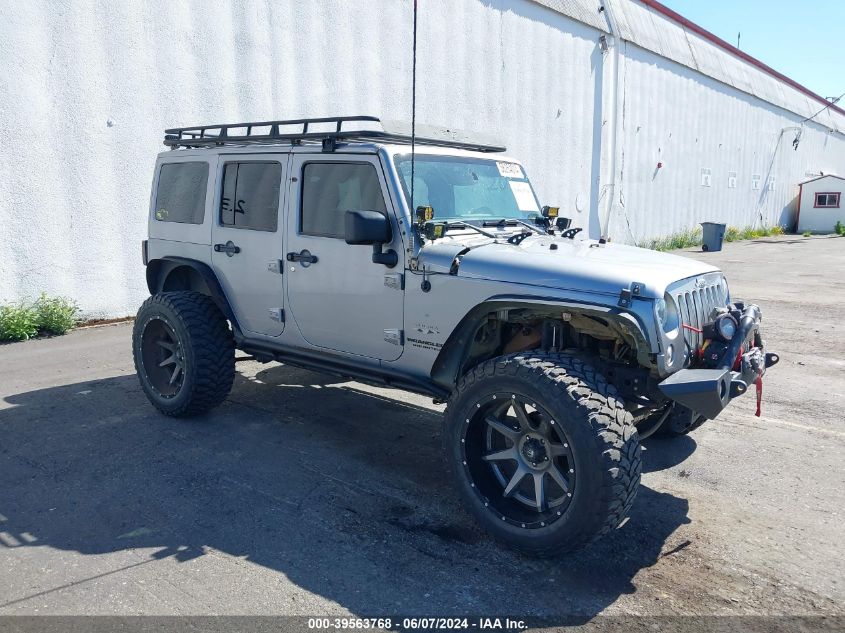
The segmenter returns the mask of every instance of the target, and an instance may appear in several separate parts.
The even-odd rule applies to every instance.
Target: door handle
[[[228,241],[227,243],[223,244],[215,244],[213,248],[215,252],[221,252],[226,253],[227,256],[231,257],[235,254],[240,253],[241,251],[240,247],[236,246],[232,241]]]
[[[313,263],[317,263],[318,259],[317,255],[312,255],[309,251],[304,249],[298,253],[293,252],[287,253],[286,257],[287,261],[295,262],[299,262],[306,267]]]

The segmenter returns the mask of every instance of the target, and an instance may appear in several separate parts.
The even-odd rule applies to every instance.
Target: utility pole
[[[740,47],[740,44],[741,32],[738,32],[737,39],[737,49],[741,48]]]

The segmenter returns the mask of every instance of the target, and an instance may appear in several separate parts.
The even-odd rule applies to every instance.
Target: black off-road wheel
[[[219,405],[229,395],[234,377],[234,339],[227,321],[216,305],[208,296],[192,291],[158,293],[146,300],[138,311],[133,330],[133,355],[136,369],[142,388],[153,405],[163,414],[176,417],[196,415]]]
[[[491,359],[463,375],[446,408],[444,437],[446,454],[461,495],[481,525],[507,545],[528,555],[545,557],[577,550],[619,526],[626,516],[636,496],[642,469],[637,429],[614,388],[586,362],[578,358],[558,353],[522,353]]]

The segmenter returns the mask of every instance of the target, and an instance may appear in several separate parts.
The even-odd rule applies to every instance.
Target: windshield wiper
[[[498,220],[484,220],[482,224],[484,227],[491,226],[503,227],[506,226],[516,226],[517,220],[510,218],[502,218]]]
[[[502,218],[498,220],[486,220],[481,224],[486,227],[491,226],[501,227],[522,225],[540,234],[545,234],[545,232],[539,229],[539,228],[520,219],[512,218]]]
[[[487,237],[494,238],[498,237],[494,234],[486,231],[479,227],[464,221],[455,222],[446,221],[444,222],[449,230],[453,228],[458,229],[464,228],[468,229],[473,230]]]
[[[533,231],[538,233],[542,235],[546,235],[546,232],[541,229],[535,225],[533,225],[525,221],[517,219],[516,222],[525,226]]]

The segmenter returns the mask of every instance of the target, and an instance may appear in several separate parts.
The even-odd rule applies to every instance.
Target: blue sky
[[[741,32],[740,49],[824,97],[836,97],[845,92],[845,37],[842,30],[845,25],[845,0],[805,0],[801,2],[785,0],[660,0],[663,4],[709,31],[736,46],[737,32]],[[840,107],[845,103],[844,97],[839,103]]]

